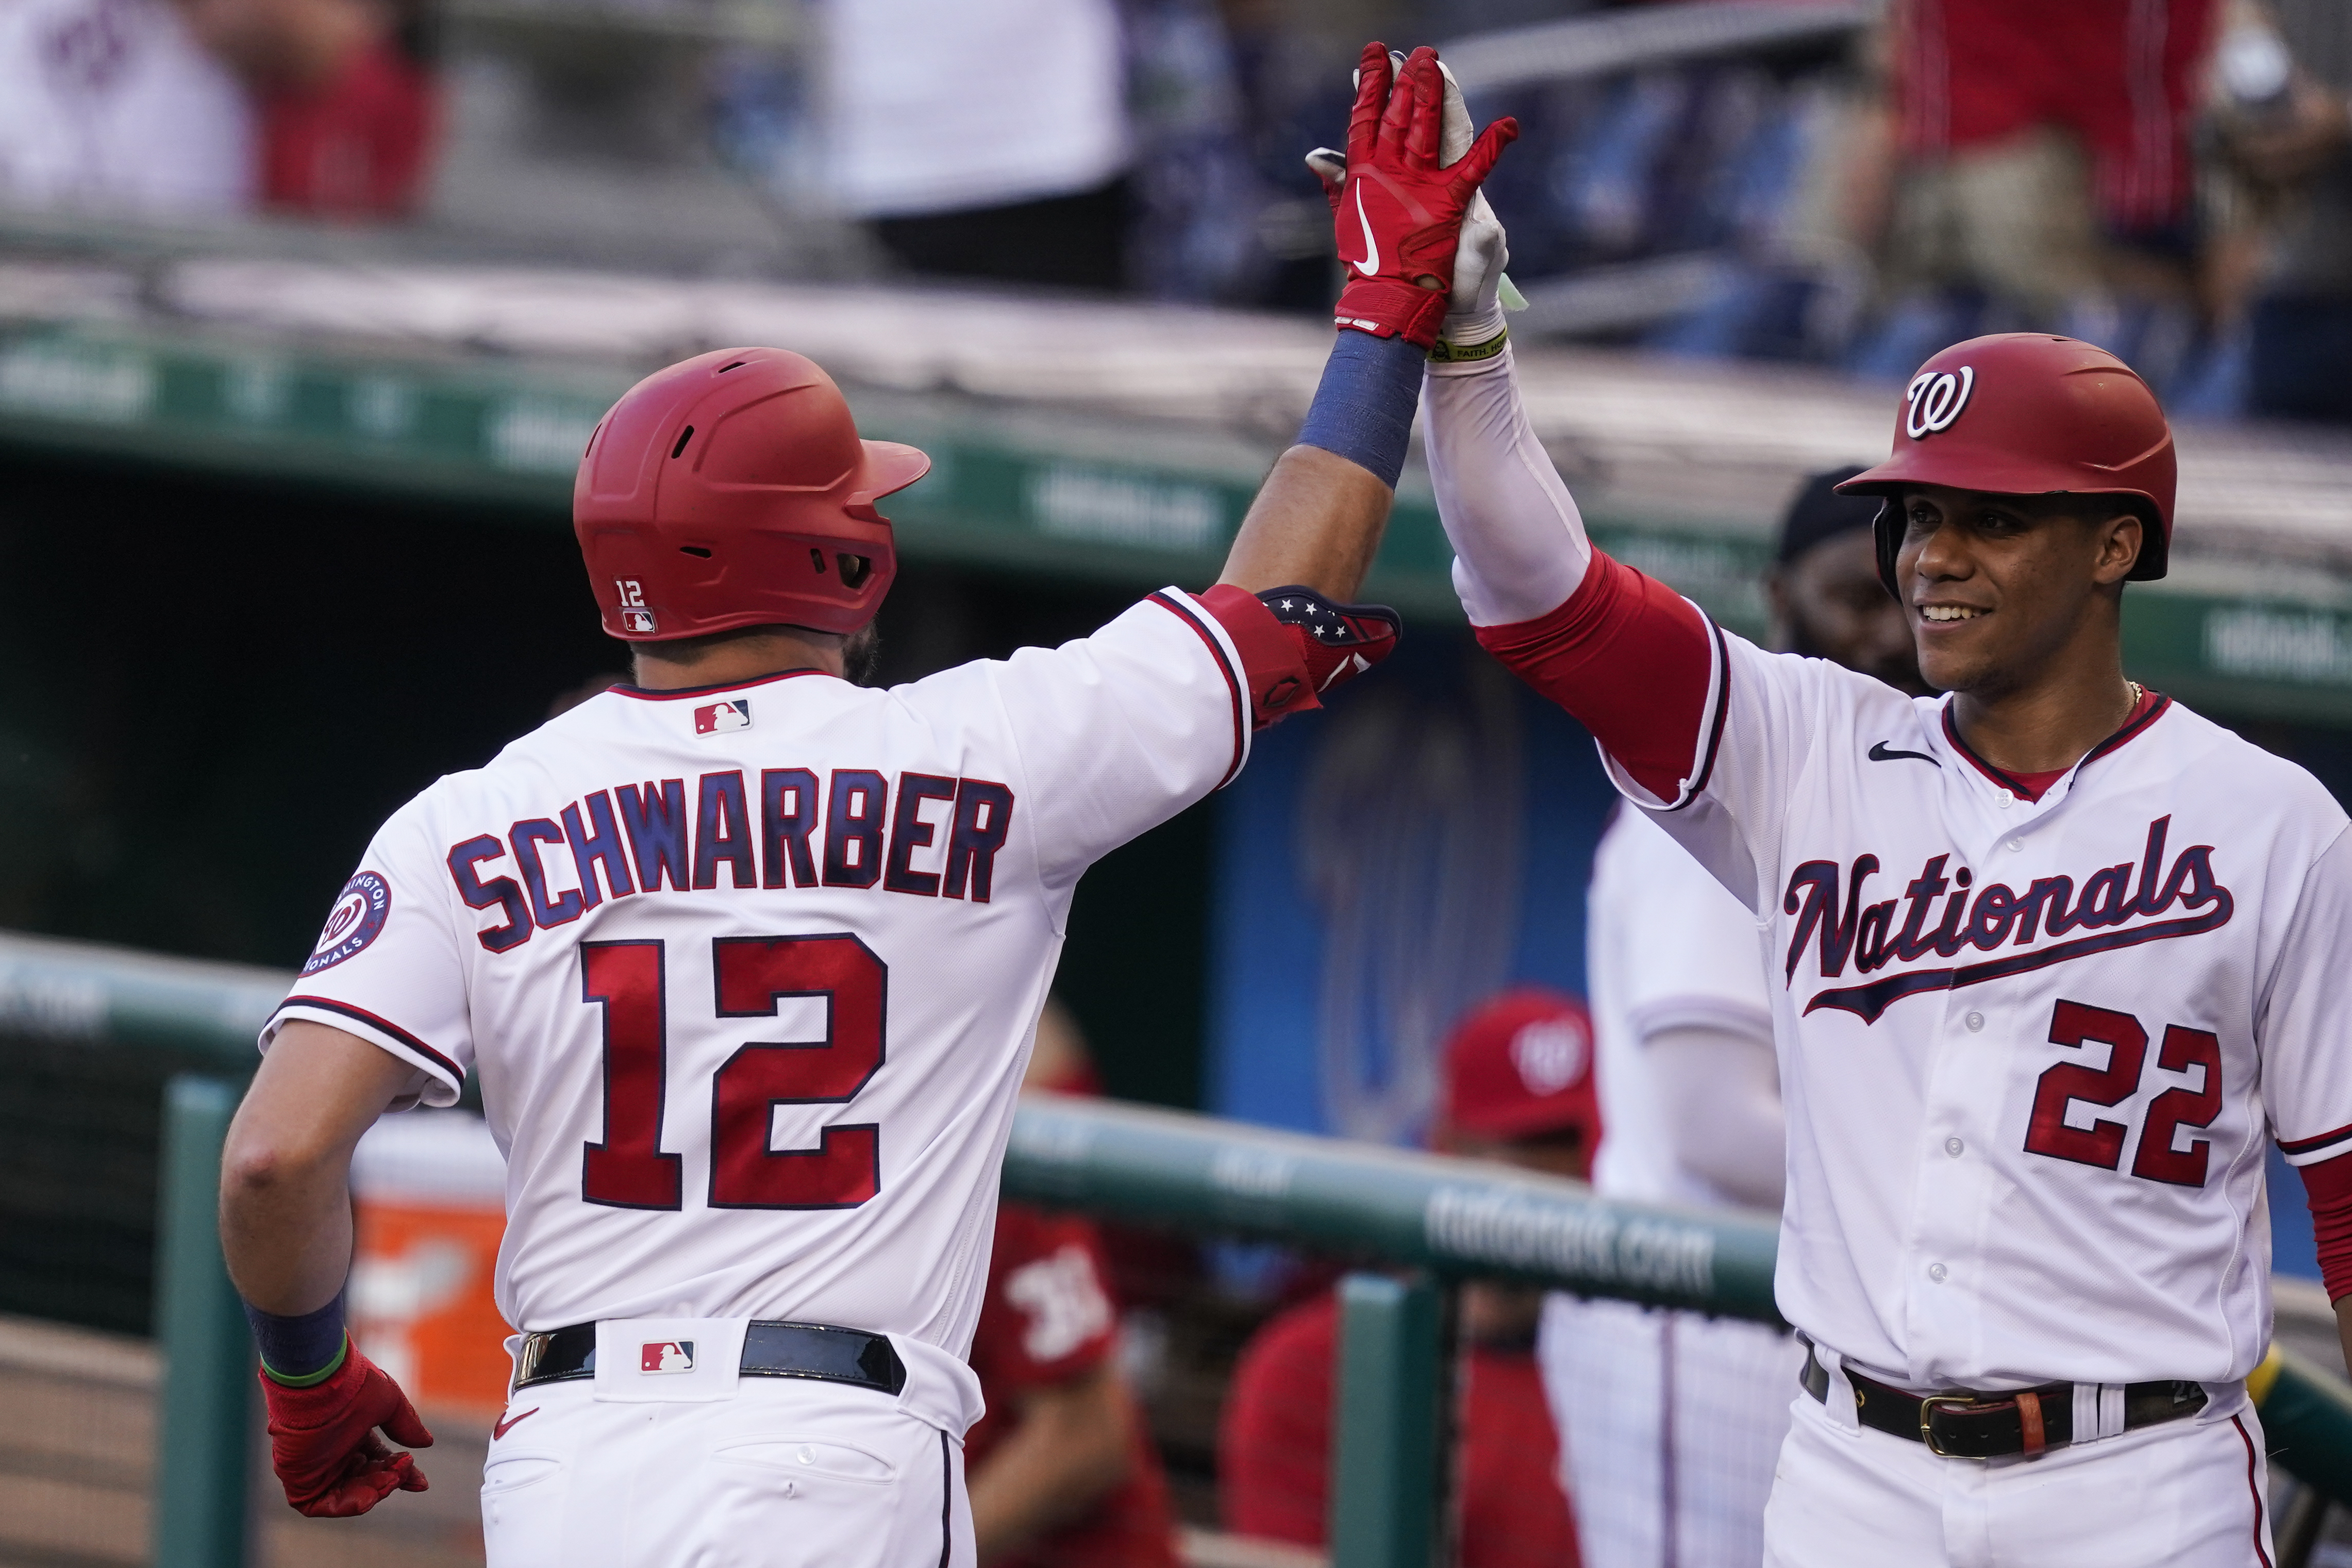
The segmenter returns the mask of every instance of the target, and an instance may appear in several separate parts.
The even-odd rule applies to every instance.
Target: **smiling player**
[[[2260,1432],[2243,1384],[2271,1337],[2263,1146],[2275,1136],[2311,1191],[2331,1297],[2352,1291],[2352,1003],[2339,979],[2352,885],[2346,814],[2310,776],[2124,676],[2119,643],[2125,584],[2163,575],[2171,541],[2175,464],[2156,398],[2120,360],[2068,338],[2013,333],[1958,343],[1923,366],[1899,407],[1892,457],[1843,488],[1886,498],[1875,534],[1881,574],[1907,614],[1922,675],[1947,697],[1914,697],[1824,661],[1763,652],[1593,546],[1521,409],[1509,350],[1430,366],[1428,447],[1460,593],[1482,644],[1595,734],[1613,781],[1765,921],[1790,1152],[1777,1300],[1810,1345],[1765,1526],[1770,1564],[2266,1564],[2270,1551]]]

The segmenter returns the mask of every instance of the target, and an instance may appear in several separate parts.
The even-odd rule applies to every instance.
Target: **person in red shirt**
[[[1521,1287],[1476,1281],[1463,1288],[1455,1464],[1460,1568],[1576,1568],[1580,1556],[1571,1503],[1559,1484],[1559,1444],[1534,1353],[1541,1293]],[[1443,1100],[1431,1144],[1443,1152],[1585,1180],[1601,1132],[1589,1018],[1580,1001],[1558,993],[1528,987],[1501,994],[1465,1016],[1446,1043]],[[1320,1548],[1326,1542],[1338,1312],[1336,1295],[1328,1291],[1274,1316],[1244,1348],[1222,1415],[1218,1460],[1223,1521],[1234,1533]]]
[[[1118,1315],[1099,1233],[1084,1218],[1009,1203],[1000,1205],[986,1295],[969,1361],[982,1384],[988,1412],[966,1435],[965,1458],[979,1560],[991,1568],[1175,1568],[1173,1527],[1163,1468],[1116,1363]],[[1026,1087],[1087,1093],[1094,1082],[1082,1042],[1066,1011],[1049,1002],[1024,1081]]]
[[[437,134],[438,100],[431,75],[401,40],[401,4],[389,0],[176,0],[194,36],[241,79],[258,116],[259,196],[274,211],[346,219],[407,216],[421,200]]]

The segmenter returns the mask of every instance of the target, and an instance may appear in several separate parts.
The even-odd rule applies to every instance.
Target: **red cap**
[[[1539,987],[1522,987],[1498,994],[1460,1019],[1445,1044],[1442,1121],[1456,1131],[1508,1141],[1575,1129],[1582,1132],[1587,1150],[1597,1146],[1601,1129],[1593,1068],[1593,1036],[1585,1005],[1570,995]]]

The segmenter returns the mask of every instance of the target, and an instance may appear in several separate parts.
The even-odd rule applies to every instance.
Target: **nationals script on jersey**
[[[1914,1389],[2186,1379],[2233,1384],[2263,1355],[2271,1331],[2263,1141],[2273,1134],[2309,1180],[2352,1151],[2352,997],[2340,978],[2352,908],[2352,851],[2345,814],[2312,777],[2161,697],[2144,700],[2123,727],[2040,794],[1983,763],[1958,739],[1947,699],[1916,699],[1824,661],[1768,653],[1714,626],[1688,602],[1592,549],[1511,394],[1507,350],[1499,367],[1429,382],[1432,465],[1466,603],[1484,646],[1586,722],[1621,786],[1764,920],[1789,1138],[1789,1182],[1775,1288],[1785,1317],[1863,1371]]]
[[[784,1319],[890,1332],[963,1356],[982,1303],[1000,1158],[1075,884],[1090,862],[1212,791],[1244,760],[1250,729],[1232,639],[1196,601],[1171,589],[1134,606],[1088,639],[965,666],[886,691],[807,671],[688,692],[615,688],[554,719],[478,770],[442,778],[385,824],[348,887],[313,957],[262,1039],[292,1017],[317,1020],[369,1040],[421,1068],[425,1100],[446,1105],[470,1069],[509,1168],[496,1298],[508,1322],[524,1331],[648,1315]]]

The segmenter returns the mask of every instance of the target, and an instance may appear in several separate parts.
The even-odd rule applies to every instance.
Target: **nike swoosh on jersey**
[[[509,1417],[502,1417],[494,1424],[493,1434],[494,1439],[502,1438],[513,1426],[530,1415],[538,1413],[541,1406],[533,1408]]]
[[[1930,754],[1911,751],[1890,748],[1884,741],[1873,744],[1866,754],[1869,761],[1881,762],[1906,759],[1926,761],[1940,769],[1940,762]]]
[[[1362,204],[1362,184],[1360,179],[1355,188],[1355,204],[1366,245],[1366,255],[1364,259],[1349,263],[1358,268],[1362,276],[1370,277],[1378,272],[1380,262],[1377,242]]]

